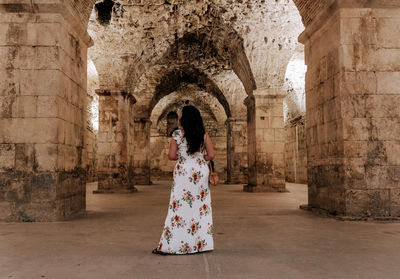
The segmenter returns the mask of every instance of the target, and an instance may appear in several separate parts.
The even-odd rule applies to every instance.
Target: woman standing
[[[168,156],[170,160],[178,160],[173,173],[174,181],[172,186],[168,213],[158,247],[152,251],[153,253],[165,255],[172,254],[189,254],[213,250],[213,224],[212,217],[211,198],[209,186],[209,169],[206,161],[212,160],[215,156],[213,146],[210,138],[205,131],[202,118],[199,111],[194,106],[185,106],[182,111],[182,115],[180,122],[182,129],[177,130],[173,133]],[[203,155],[205,149],[207,155]]]

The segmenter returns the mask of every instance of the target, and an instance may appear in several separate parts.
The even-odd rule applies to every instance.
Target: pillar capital
[[[247,123],[247,119],[243,118],[236,118],[230,117],[226,119],[226,123],[228,124],[231,123]]]
[[[281,88],[260,88],[258,89],[253,91],[253,95],[255,99],[262,98],[284,98],[286,95],[285,91]]]
[[[138,123],[147,124],[150,126],[152,125],[152,121],[150,119],[143,117],[137,117],[134,119],[134,123]]]
[[[96,89],[95,92],[98,96],[113,96],[117,97],[121,96],[129,100],[132,105],[136,103],[136,98],[130,93],[125,90],[117,89]]]

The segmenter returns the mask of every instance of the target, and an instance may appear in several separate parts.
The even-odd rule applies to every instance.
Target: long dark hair
[[[204,144],[204,140],[205,130],[202,118],[200,113],[198,109],[193,106],[185,106],[182,110],[182,116],[180,120],[180,123],[184,130],[184,137],[186,138],[188,145],[188,154],[190,155],[200,151],[200,147]]]

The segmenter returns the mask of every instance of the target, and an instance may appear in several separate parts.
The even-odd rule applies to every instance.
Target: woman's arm
[[[168,156],[169,160],[174,161],[178,160],[178,156],[177,153],[178,147],[177,143],[173,138],[170,143],[169,151]]]
[[[205,139],[205,145],[207,154],[204,157],[206,161],[209,161],[214,159],[215,158],[215,154],[213,146],[211,139],[207,133],[206,132]]]

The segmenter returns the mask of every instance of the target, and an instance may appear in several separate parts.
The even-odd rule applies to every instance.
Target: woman
[[[167,215],[158,248],[154,249],[153,253],[165,255],[172,254],[190,254],[213,250],[213,229],[211,199],[209,187],[209,169],[206,161],[212,160],[215,156],[213,146],[210,138],[205,131],[202,118],[199,111],[194,106],[185,106],[182,111],[182,116],[180,120],[182,130],[176,130],[173,134],[173,140],[171,140],[168,159],[178,161],[173,172],[174,180],[171,192],[168,214]],[[203,155],[205,149],[207,155]]]

